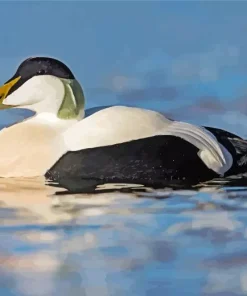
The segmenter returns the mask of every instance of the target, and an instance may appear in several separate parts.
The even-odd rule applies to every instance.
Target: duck
[[[185,182],[196,183],[215,178],[246,172],[247,166],[247,141],[236,135],[227,131],[213,127],[199,126],[190,123],[173,120],[158,112],[142,108],[122,106],[107,106],[90,113],[90,109],[85,111],[85,97],[83,89],[80,83],[67,65],[60,60],[50,57],[29,57],[20,63],[14,75],[0,87],[0,109],[22,108],[32,110],[32,116],[0,130],[0,178],[11,178],[44,176],[48,180],[58,181],[67,179],[86,180],[100,180],[104,182],[145,182],[151,184],[164,180],[180,180]]]

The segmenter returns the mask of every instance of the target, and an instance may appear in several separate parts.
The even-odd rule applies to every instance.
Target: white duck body
[[[0,149],[1,153],[0,164],[0,177],[29,177],[43,175],[51,167],[68,151],[75,151],[124,143],[135,140],[148,138],[160,135],[168,135],[177,136],[184,140],[189,142],[199,149],[199,156],[206,166],[220,175],[224,174],[232,165],[232,158],[228,151],[221,145],[211,133],[201,128],[185,123],[171,121],[161,114],[153,111],[130,107],[116,106],[99,111],[92,115],[80,121],[76,120],[63,120],[50,113],[43,112],[25,121],[0,131]]]

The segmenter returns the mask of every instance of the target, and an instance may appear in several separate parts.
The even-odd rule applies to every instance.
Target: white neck
[[[37,125],[38,124],[43,125],[47,125],[56,130],[60,132],[62,132],[64,131],[75,124],[79,121],[79,118],[77,119],[64,120],[59,118],[54,114],[49,112],[42,112],[26,120],[26,123],[31,125],[33,124]]]

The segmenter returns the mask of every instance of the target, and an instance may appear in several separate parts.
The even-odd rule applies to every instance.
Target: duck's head
[[[56,114],[58,118],[65,119],[72,119],[81,118],[84,113],[84,98],[83,91],[80,85],[69,68],[62,62],[53,58],[45,57],[33,57],[27,59],[21,63],[13,77],[7,81],[4,85],[0,87],[0,109],[15,107],[31,109],[37,113],[47,112]]]

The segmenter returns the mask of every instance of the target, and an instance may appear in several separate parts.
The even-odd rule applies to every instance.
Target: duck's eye
[[[38,71],[37,74],[40,75],[44,75],[45,74],[45,70],[42,69]]]

